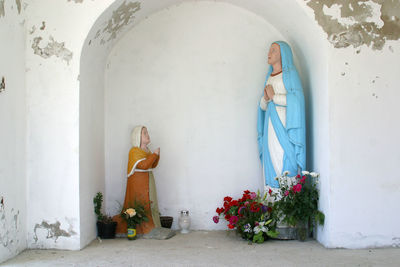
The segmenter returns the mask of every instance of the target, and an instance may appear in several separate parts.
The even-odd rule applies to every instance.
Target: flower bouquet
[[[129,240],[137,239],[136,238],[136,226],[140,224],[145,221],[149,221],[149,220],[146,214],[145,206],[141,203],[135,202],[135,204],[134,205],[130,205],[130,207],[121,212],[120,216],[127,222],[127,236]]]
[[[276,226],[276,218],[273,211],[272,204],[267,201],[267,193],[261,196],[259,192],[257,193],[246,190],[243,194],[242,198],[235,200],[228,196],[227,195],[224,199],[223,207],[215,209],[219,216],[213,216],[213,222],[218,223],[221,216],[224,219],[229,222],[228,227],[230,229],[236,229],[237,233],[241,235],[245,239],[257,243],[262,243],[269,237],[276,237],[279,233],[275,230]],[[269,194],[271,194],[270,190]]]
[[[318,208],[319,193],[317,187],[319,173],[303,171],[302,174],[292,178],[288,176],[288,172],[286,172],[281,176],[277,178],[279,182],[280,186],[278,193],[272,194],[275,199],[274,208],[276,211],[278,217],[282,219],[282,221],[287,223],[292,226],[296,226],[298,230],[298,238],[303,241],[307,236],[307,227],[313,228],[315,222],[322,225],[324,224],[324,215]]]

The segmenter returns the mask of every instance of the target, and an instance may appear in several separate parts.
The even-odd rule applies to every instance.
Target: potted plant
[[[298,239],[303,241],[307,238],[309,230],[313,228],[315,222],[321,225],[324,225],[324,215],[318,208],[319,193],[317,187],[319,173],[304,171],[303,170],[302,175],[298,175],[294,178],[288,177],[288,172],[284,172],[284,174],[277,178],[280,185],[280,190],[274,196],[277,201],[274,203],[274,207],[279,217],[285,222],[292,226],[296,226],[297,230]]]
[[[227,195],[224,199],[223,207],[215,209],[218,215],[213,217],[213,221],[218,224],[220,217],[222,217],[229,222],[228,227],[230,229],[236,229],[237,233],[242,236],[242,238],[255,243],[262,243],[270,237],[275,237],[279,234],[276,230],[276,218],[273,211],[272,203],[267,202],[267,193],[261,196],[259,192],[257,193],[246,190],[243,194],[242,198],[235,200],[228,196]]]
[[[149,221],[149,220],[146,214],[145,206],[137,201],[132,205],[129,205],[129,207],[121,212],[120,216],[127,222],[127,239],[132,240],[136,239],[136,229],[137,225],[138,225],[145,221]]]
[[[117,222],[114,222],[111,217],[102,213],[101,211],[103,199],[103,196],[101,192],[98,192],[94,198],[93,197],[94,209],[95,213],[97,217],[97,236],[103,239],[111,239],[115,238],[115,232],[117,224]]]
[[[171,228],[172,226],[173,221],[173,217],[171,216],[161,216],[160,214],[160,219],[161,227],[166,228]]]

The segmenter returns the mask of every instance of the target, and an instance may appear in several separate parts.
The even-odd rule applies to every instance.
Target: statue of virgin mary
[[[287,170],[293,177],[306,168],[305,120],[305,107],[303,91],[299,76],[293,61],[293,57],[291,49],[289,45],[282,41],[278,41],[271,44],[268,56],[269,69],[266,79],[264,91],[259,104],[257,126],[259,155],[262,163],[266,186],[272,188],[279,188],[279,182],[274,178],[281,175]]]

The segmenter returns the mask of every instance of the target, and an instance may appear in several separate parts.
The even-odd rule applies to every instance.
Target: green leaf
[[[279,234],[279,232],[277,231],[273,231],[269,230],[271,231],[267,231],[266,235],[267,233],[267,237],[268,236],[272,238],[276,238]]]
[[[324,223],[325,217],[323,213],[319,211],[318,210],[315,216],[315,219],[318,224],[323,225]]]
[[[264,241],[263,233],[261,230],[259,233],[253,236],[253,242],[256,243],[263,243]]]

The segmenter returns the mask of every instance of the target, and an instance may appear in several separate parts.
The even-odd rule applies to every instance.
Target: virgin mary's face
[[[281,59],[280,46],[278,44],[274,43],[273,43],[270,48],[268,55],[268,64],[273,65],[277,63],[278,61],[279,63]]]

